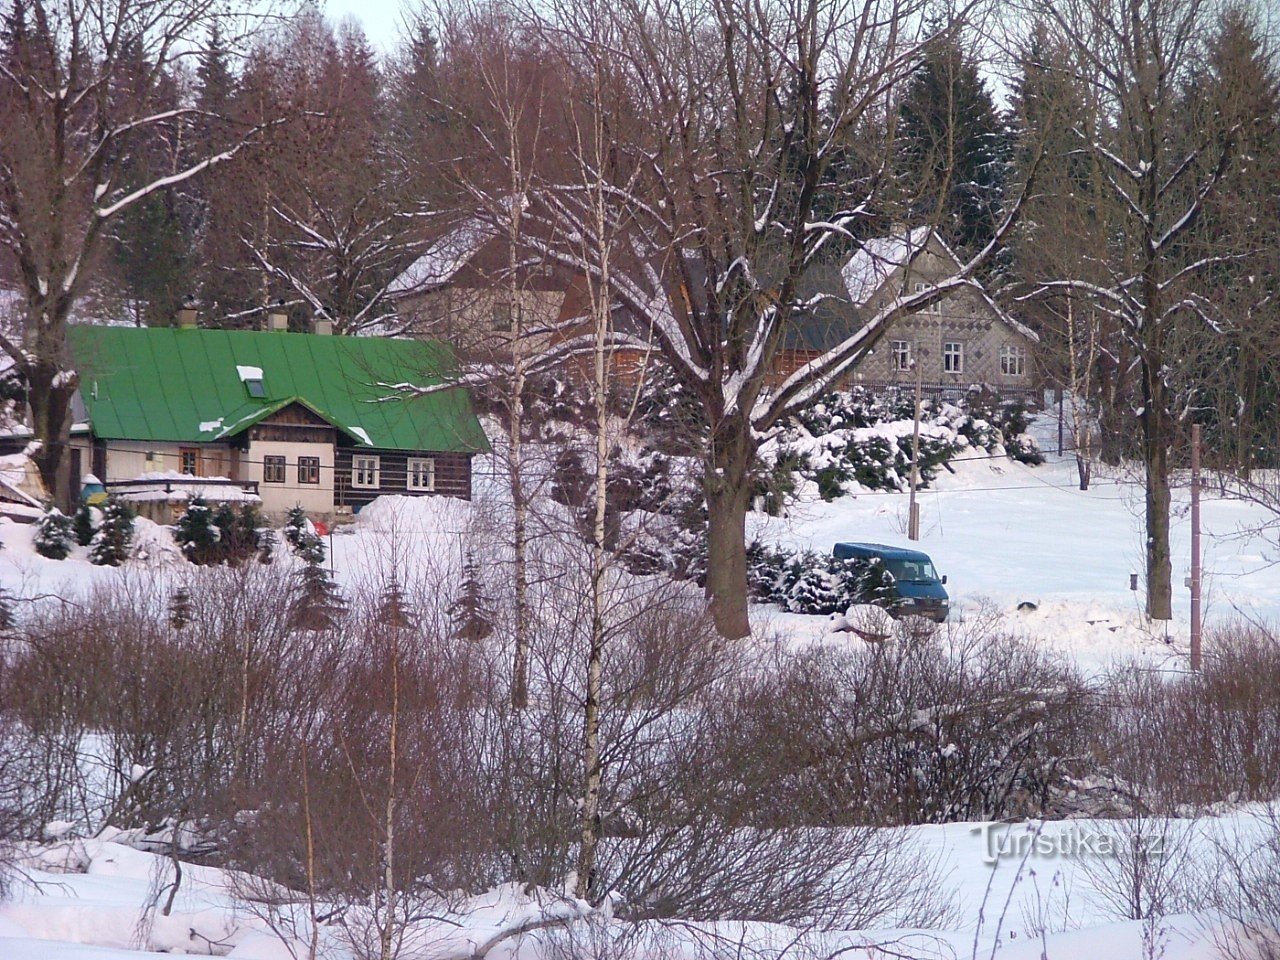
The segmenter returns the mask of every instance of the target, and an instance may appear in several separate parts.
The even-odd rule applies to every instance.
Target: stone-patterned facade
[[[913,383],[918,375],[911,362],[920,364],[919,377],[926,383],[963,388],[983,386],[999,391],[1034,389],[1036,335],[1004,314],[985,294],[969,289],[950,296],[919,313],[897,320],[886,332],[874,350],[860,362],[853,372],[853,381],[879,384]],[[890,299],[953,276],[958,265],[953,255],[935,238],[930,238],[921,250],[900,265],[884,264],[886,277],[873,294],[855,309],[861,320],[871,316]]]

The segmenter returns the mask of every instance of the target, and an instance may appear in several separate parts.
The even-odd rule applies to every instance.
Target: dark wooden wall
[[[453,453],[412,452],[356,449],[349,447],[338,447],[335,452],[335,478],[334,503],[339,506],[361,507],[381,495],[393,494],[416,496],[443,495],[471,499],[471,454]],[[380,457],[380,485],[378,489],[351,487],[352,461],[355,453]],[[435,490],[430,492],[408,490],[407,460],[420,457],[429,457],[435,460]]]

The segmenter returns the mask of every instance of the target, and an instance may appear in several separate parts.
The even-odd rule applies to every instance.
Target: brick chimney
[[[266,330],[272,332],[288,332],[288,315],[283,312],[273,312],[268,313],[266,321]]]
[[[317,318],[314,322],[314,333],[318,335],[324,335],[328,336],[333,334],[333,321],[330,319],[321,319]]]
[[[197,310],[193,307],[185,306],[177,311],[177,326],[186,329],[196,328],[198,315]]]

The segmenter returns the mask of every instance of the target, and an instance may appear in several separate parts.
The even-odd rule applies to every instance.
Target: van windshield
[[[936,572],[931,562],[927,560],[914,561],[902,560],[888,560],[884,564],[896,580],[904,582],[934,582],[938,580]]]

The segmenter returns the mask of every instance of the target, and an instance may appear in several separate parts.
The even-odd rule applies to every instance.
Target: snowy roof
[[[842,276],[853,306],[862,306],[875,294],[897,268],[910,262],[928,243],[931,227],[916,227],[904,234],[870,239],[850,259],[842,269]]]
[[[493,226],[473,218],[463,222],[452,231],[439,239],[388,286],[388,292],[393,295],[411,293],[438,286],[447,282],[491,239],[496,235]]]
[[[935,233],[931,236],[932,228],[922,225],[899,235],[869,239],[842,268],[841,275],[854,307],[863,306],[884,284],[896,269],[909,264],[933,239],[944,254],[959,268],[961,262],[942,238]],[[1040,342],[1038,334],[1012,317],[999,307],[979,284],[974,283],[970,286],[1000,320],[1021,335],[1034,342]]]
[[[157,471],[145,473],[131,480],[113,484],[113,493],[124,500],[132,502],[186,502],[196,496],[210,502],[260,502],[261,498],[224,477],[203,478],[175,471]]]

